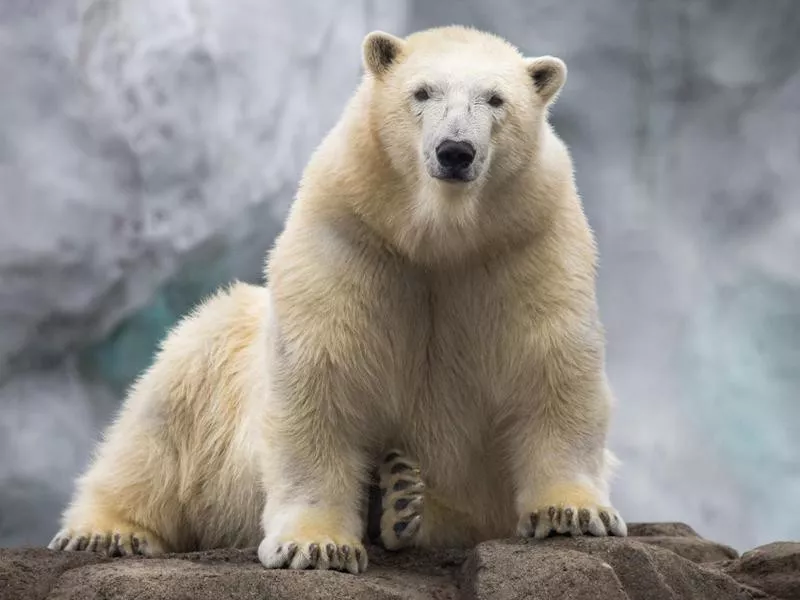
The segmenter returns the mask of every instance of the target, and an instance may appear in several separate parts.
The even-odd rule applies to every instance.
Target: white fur
[[[547,109],[562,87],[567,70],[557,58],[526,59],[501,38],[454,26],[399,38],[377,32],[363,43],[367,73],[341,118],[311,158],[284,231],[267,259],[268,289],[239,284],[213,298],[171,332],[154,364],[131,391],[88,472],[79,480],[75,498],[51,547],[80,549],[79,538],[119,534],[147,540],[148,552],[259,544],[259,557],[267,567],[365,569],[363,485],[385,448],[400,447],[417,461],[425,483],[424,506],[414,543],[421,546],[461,544],[518,533],[541,536],[550,531],[625,535],[625,524],[609,505],[609,457],[605,441],[612,400],[604,369],[604,342],[595,299],[595,245],[575,189],[570,154],[546,121]],[[454,184],[433,178],[425,165],[425,140],[451,128],[459,120],[483,156],[472,181]],[[410,95],[422,77],[443,89],[442,105],[422,119]],[[490,111],[481,103],[489,88],[503,95],[503,107]],[[554,511],[588,516],[584,525],[561,516]],[[452,123],[443,119],[445,105],[457,113]]]

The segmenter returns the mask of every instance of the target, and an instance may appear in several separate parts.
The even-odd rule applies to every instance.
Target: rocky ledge
[[[377,547],[370,548],[370,565],[366,573],[358,576],[334,572],[265,570],[259,564],[254,550],[223,550],[166,556],[158,559],[104,557],[83,553],[60,553],[38,548],[0,549],[0,600],[104,599],[193,600],[197,598],[264,599],[470,599],[651,600],[695,599],[699,600],[800,599],[800,543],[780,542],[763,546],[739,556],[732,548],[703,539],[687,525],[678,523],[630,524],[628,539],[554,538],[539,542],[512,539],[485,542],[470,550],[386,552]]]

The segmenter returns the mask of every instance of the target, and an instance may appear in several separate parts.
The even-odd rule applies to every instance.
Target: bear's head
[[[564,85],[567,70],[563,60],[549,56],[526,58],[513,46],[498,36],[463,27],[453,26],[418,32],[404,39],[380,31],[370,33],[363,42],[364,67],[372,81],[371,108],[381,142],[394,168],[411,178],[431,178],[448,188],[466,188],[480,186],[488,179],[497,180],[524,167],[537,147],[548,108]]]

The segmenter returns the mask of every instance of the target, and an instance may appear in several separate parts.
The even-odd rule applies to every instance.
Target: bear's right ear
[[[380,31],[373,31],[366,36],[362,44],[363,60],[365,68],[375,76],[379,77],[386,73],[401,53],[405,44],[403,40],[390,34]]]

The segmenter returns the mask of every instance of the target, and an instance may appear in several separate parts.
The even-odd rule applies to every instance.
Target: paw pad
[[[423,493],[425,488],[417,463],[398,450],[392,450],[386,455],[380,470],[380,484],[382,495],[381,540],[386,549],[396,550],[413,545],[422,522]]]

